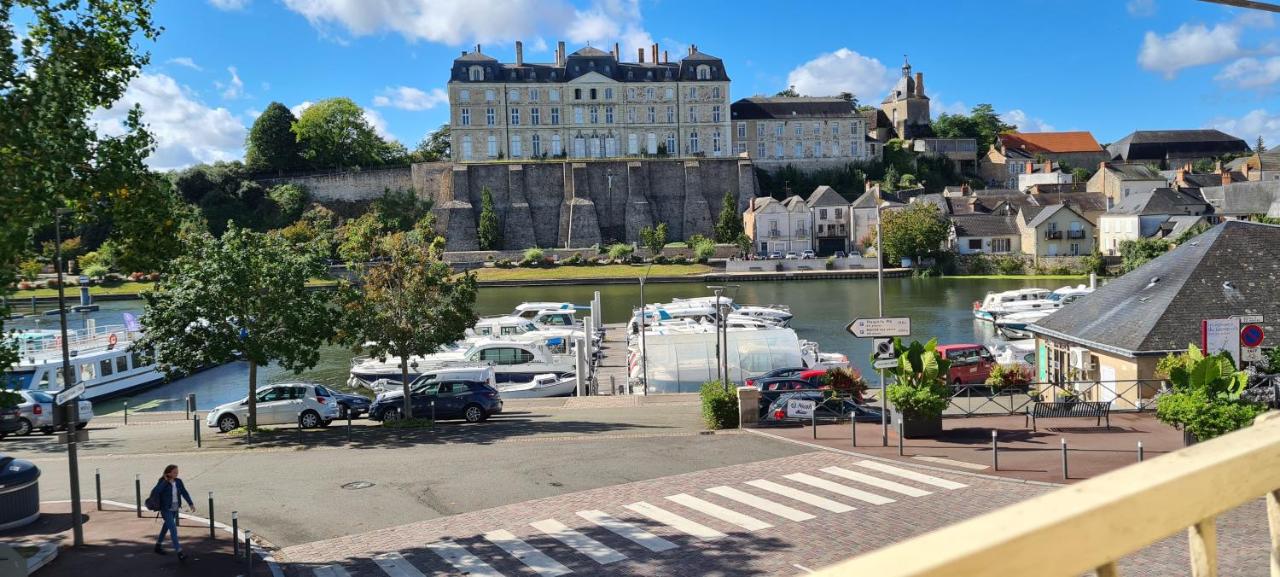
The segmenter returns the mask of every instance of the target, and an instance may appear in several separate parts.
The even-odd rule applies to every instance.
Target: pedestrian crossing
[[[425,544],[426,551],[408,553],[413,562],[398,551],[372,556],[370,564],[329,565],[313,568],[316,577],[426,577],[419,566],[430,567],[433,575],[446,566],[454,572],[474,577],[505,577],[507,573],[557,577],[621,562],[650,553],[660,553],[680,549],[680,538],[686,543],[713,542],[732,534],[767,530],[789,522],[798,523],[816,519],[819,515],[848,513],[859,508],[891,505],[903,499],[926,498],[940,490],[951,491],[966,488],[963,483],[878,461],[862,460],[845,464],[780,475],[778,479],[751,479],[735,485],[724,484],[662,496],[660,501],[639,501],[623,505],[614,514],[597,508],[575,511],[578,522],[574,527],[552,517],[527,524],[523,537],[515,527],[495,528],[472,539],[452,537]],[[541,546],[553,541],[564,547]]]

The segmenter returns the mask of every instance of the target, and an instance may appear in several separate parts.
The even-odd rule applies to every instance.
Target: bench
[[[1106,402],[1074,401],[1076,402],[1034,402],[1030,410],[1024,414],[1024,427],[1028,419],[1034,431],[1036,430],[1036,420],[1048,418],[1086,417],[1096,417],[1098,426],[1102,426],[1103,419],[1106,419],[1106,428],[1110,429],[1109,415],[1110,403]]]

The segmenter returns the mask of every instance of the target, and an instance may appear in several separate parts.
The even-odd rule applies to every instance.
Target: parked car
[[[779,377],[757,380],[755,387],[763,392],[770,391],[817,389],[821,387],[819,383],[796,376],[791,376],[787,377]]]
[[[21,422],[20,411],[18,407],[11,407],[13,408],[0,409],[0,440],[11,434],[17,433],[22,427]]]
[[[812,250],[805,250],[801,252],[800,257],[802,259],[815,259],[815,252]]]
[[[781,259],[783,258],[783,254],[781,252],[777,251],[773,251],[768,254],[768,258],[771,259]]]
[[[779,377],[787,377],[794,376],[808,369],[801,367],[788,367],[771,370],[756,377],[749,378],[744,381],[744,386],[751,387],[755,387],[758,381]]]
[[[817,421],[834,421],[848,419],[852,415],[857,422],[881,422],[881,411],[876,407],[857,403],[849,399],[831,397],[827,392],[819,390],[801,390],[785,392],[779,395],[762,411],[759,424],[769,424],[798,423],[803,421],[787,417],[786,408],[788,401],[794,399],[811,400],[815,402],[815,416]]]
[[[842,250],[838,250],[834,252],[832,256],[835,258],[840,259],[846,258],[847,256],[846,252]]]
[[[951,362],[947,381],[956,386],[970,384],[981,384],[985,382],[996,363],[993,354],[983,345],[969,343],[939,345],[936,352]]]
[[[345,419],[349,416],[353,419],[359,418],[360,416],[368,413],[372,400],[367,397],[335,391],[330,391],[338,404],[338,419]]]
[[[486,382],[482,381],[447,379],[416,384],[411,390],[413,416],[421,418],[434,416],[436,420],[461,418],[469,422],[479,422],[501,412],[503,404],[498,390]],[[403,393],[398,390],[379,395],[370,406],[369,418],[376,421],[392,421],[403,418]]]
[[[258,391],[256,399],[257,425],[282,424],[297,424],[304,428],[326,427],[337,417],[339,409],[333,393],[323,385],[304,383],[287,383],[268,386]],[[208,427],[214,427],[225,433],[248,423],[248,398],[218,406],[209,412],[206,419]]]
[[[798,255],[794,251],[791,251],[787,252],[784,258],[787,260],[796,260],[798,259]]]
[[[55,396],[43,391],[33,391],[23,390],[16,392],[22,397],[22,401],[19,405],[21,429],[14,434],[25,436],[37,430],[47,435],[59,430],[65,430],[66,426],[60,423],[60,417],[57,412]],[[82,399],[78,401],[77,429],[84,429],[93,417],[92,402]]]

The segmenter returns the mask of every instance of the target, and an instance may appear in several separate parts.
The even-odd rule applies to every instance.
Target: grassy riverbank
[[[1061,280],[1088,279],[1088,275],[1075,275],[1071,274],[1061,275],[1048,274],[1044,275],[949,275],[944,278],[951,279],[988,280]]]
[[[672,264],[638,265],[614,264],[593,266],[558,266],[531,268],[482,268],[474,271],[480,282],[499,281],[581,280],[624,279],[635,279],[644,275],[647,267],[649,277],[674,277],[702,275],[711,271],[711,267],[700,264],[674,265]]]

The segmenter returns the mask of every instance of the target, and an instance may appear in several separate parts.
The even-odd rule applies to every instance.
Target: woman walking
[[[158,554],[165,554],[162,545],[167,532],[171,539],[172,547],[177,554],[179,560],[185,560],[186,556],[182,552],[178,538],[177,525],[178,516],[181,508],[181,500],[185,498],[190,512],[195,513],[194,504],[182,481],[178,476],[179,472],[177,465],[170,464],[164,470],[163,476],[159,479],[150,496],[152,501],[158,504],[163,520],[163,526],[158,536],[154,551]]]

